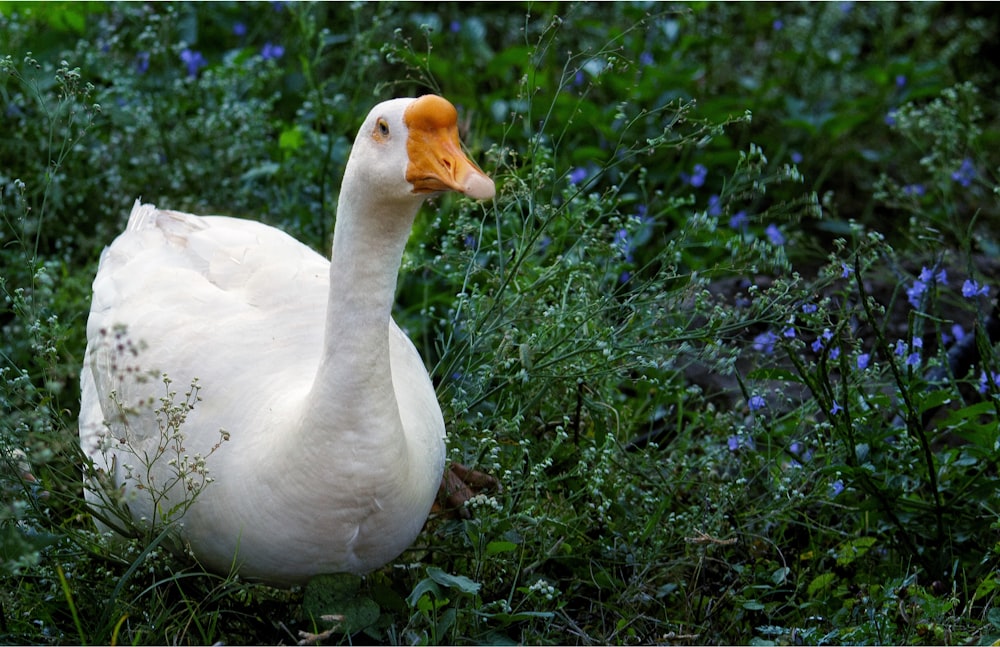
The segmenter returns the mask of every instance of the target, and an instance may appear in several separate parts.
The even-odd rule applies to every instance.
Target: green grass
[[[973,4],[530,4],[521,5],[0,3],[0,286],[4,295],[0,349],[0,641],[7,643],[286,643],[330,629],[329,615],[345,616],[324,643],[755,644],[988,644],[1000,638],[997,465],[1000,398],[994,309],[1000,291],[996,71],[990,64],[997,36],[993,15]],[[449,430],[449,456],[500,478],[504,490],[475,500],[473,520],[432,519],[409,552],[367,578],[324,577],[286,592],[199,570],[164,530],[117,541],[99,535],[83,502],[76,425],[86,315],[98,254],[118,233],[136,196],[168,208],[259,218],[328,253],[340,176],[359,120],[378,99],[437,91],[460,107],[465,145],[498,184],[497,200],[489,206],[445,195],[419,219],[403,263],[396,316],[429,364]],[[975,360],[949,363],[949,352],[963,337]],[[38,481],[22,480],[22,456]]]

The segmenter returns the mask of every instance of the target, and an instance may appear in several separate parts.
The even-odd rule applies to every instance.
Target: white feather
[[[345,173],[334,239],[334,264],[279,230],[255,222],[219,216],[199,217],[135,202],[126,230],[102,253],[87,330],[88,346],[82,375],[81,445],[124,491],[131,515],[137,520],[158,518],[189,496],[179,484],[157,502],[152,494],[176,477],[170,458],[203,456],[212,482],[201,491],[181,522],[181,534],[203,565],[222,572],[234,565],[243,576],[283,585],[301,582],[317,573],[340,571],[363,573],[394,559],[418,534],[434,499],[444,465],[444,424],[431,382],[416,349],[389,316],[403,248],[422,198],[405,178],[408,166],[406,111],[415,100],[403,99],[376,105],[361,128]],[[181,402],[194,379],[201,397],[178,430],[183,436],[182,457],[170,448],[161,459],[165,421],[155,413],[164,401]],[[468,194],[492,196],[492,182],[475,169]],[[380,118],[390,126],[391,138],[375,136]],[[147,483],[140,489],[127,473],[126,464]],[[91,484],[87,497],[95,507],[102,505]],[[219,447],[221,429],[230,435]]]

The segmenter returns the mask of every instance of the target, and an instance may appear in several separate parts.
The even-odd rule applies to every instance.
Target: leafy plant
[[[989,643],[997,630],[997,277],[996,106],[987,100],[996,22],[974,4],[635,4],[472,5],[97,4],[0,5],[0,93],[6,137],[0,140],[0,285],[5,296],[0,347],[1,632],[7,642],[201,643],[309,640],[441,643]],[[470,500],[471,519],[433,518],[410,553],[363,580],[322,577],[303,590],[283,591],[204,572],[172,546],[169,522],[111,542],[97,532],[84,501],[75,416],[90,282],[100,250],[116,235],[136,195],[181,210],[259,217],[327,252],[337,188],[358,116],[378,99],[431,90],[458,104],[468,150],[498,182],[498,199],[487,207],[451,196],[438,197],[434,217],[420,217],[404,259],[396,316],[427,359],[448,422],[450,457],[494,473],[504,490]],[[200,394],[167,386],[158,404],[166,438],[174,438]],[[177,487],[211,485],[169,442],[161,455],[138,456],[133,474],[144,487],[143,465],[177,458]]]

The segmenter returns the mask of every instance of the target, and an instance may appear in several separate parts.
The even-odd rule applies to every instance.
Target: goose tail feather
[[[151,204],[143,204],[140,198],[137,198],[134,204],[128,220],[126,231],[138,231],[149,227],[154,224],[157,210],[155,205]]]

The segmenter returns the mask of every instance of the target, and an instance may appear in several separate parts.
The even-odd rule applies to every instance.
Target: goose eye
[[[389,126],[387,122],[384,118],[380,118],[377,122],[375,135],[380,138],[388,138],[389,134]]]

